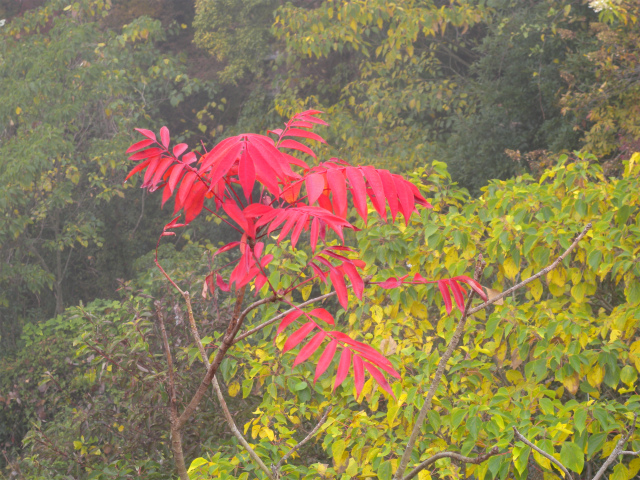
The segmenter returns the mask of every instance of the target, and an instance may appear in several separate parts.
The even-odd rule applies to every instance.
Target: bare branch
[[[634,413],[633,421],[627,435],[621,437],[617,443],[615,448],[595,475],[592,480],[597,480],[604,475],[605,471],[613,461],[617,459],[619,455],[623,454],[623,449],[628,440],[632,436],[635,431],[638,413]],[[636,455],[639,453],[633,452],[628,453]]]
[[[518,431],[516,427],[513,427],[514,435],[516,439],[524,443],[538,453],[552,462],[564,473],[566,478],[569,480],[573,478],[571,474],[565,466],[559,461],[551,455],[541,449],[528,440]]]
[[[181,480],[189,480],[182,447],[180,427],[178,425],[178,415],[173,362],[171,354],[166,331],[160,302],[155,300],[154,304],[161,333],[168,366],[169,382],[170,410],[171,445],[178,472]]]
[[[423,405],[419,413],[404,451],[394,478],[396,480],[401,480],[408,465],[416,442],[422,426],[431,407],[433,398],[439,385],[448,361],[452,355],[463,333],[469,310],[472,301],[474,297],[475,291],[471,290],[468,298],[461,318],[446,350],[440,360],[433,380]],[[476,281],[479,279],[485,264],[480,255],[474,276]]]
[[[215,393],[222,408],[223,413],[233,435],[237,438],[239,442],[258,466],[263,470],[270,479],[274,479],[269,469],[255,452],[237,427],[231,414],[215,374],[212,380],[212,385]],[[185,292],[184,296],[187,306],[189,320],[189,324],[192,335],[197,346],[206,369],[208,371],[210,367],[210,363],[207,356],[196,325],[193,313],[189,292]]]
[[[529,283],[546,274],[557,267],[560,262],[573,250],[584,237],[591,228],[592,224],[588,223],[579,235],[574,240],[572,244],[551,264],[537,273],[496,296],[480,305],[469,310],[468,314],[471,315],[483,309],[516,291]]]
[[[298,305],[297,308],[293,308],[275,316],[259,325],[251,329],[235,338],[233,342],[234,344],[246,338],[260,330],[283,318],[290,313],[302,307],[318,302],[336,295],[335,291],[326,294],[309,300]]]
[[[285,454],[275,466],[272,466],[273,472],[275,478],[280,478],[280,470],[281,466],[285,463],[292,454],[300,448],[312,438],[319,430],[325,422],[328,416],[332,409],[332,407],[328,407],[325,411],[317,425],[313,429],[306,437],[293,447]]]
[[[475,464],[479,464],[482,463],[491,457],[499,454],[499,448],[496,446],[489,451],[481,454],[474,458],[464,456],[458,453],[445,451],[446,452],[439,452],[421,463],[411,471],[408,475],[403,478],[403,480],[409,480],[417,476],[419,472],[440,459],[445,458],[452,458],[460,462]]]

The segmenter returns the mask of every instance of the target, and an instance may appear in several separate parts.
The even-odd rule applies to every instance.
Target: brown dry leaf
[[[392,355],[396,352],[397,346],[397,342],[396,342],[391,338],[386,338],[381,341],[380,348],[381,352],[386,356]]]
[[[502,292],[492,289],[488,287],[484,287],[485,290],[489,301],[490,301],[502,293]],[[495,302],[496,305],[503,305],[504,303],[504,299],[502,298]]]

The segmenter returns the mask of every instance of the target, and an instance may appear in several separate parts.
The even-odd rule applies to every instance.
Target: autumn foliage
[[[299,141],[304,139],[324,143],[324,138],[311,130],[318,125],[327,125],[318,116],[321,111],[309,110],[294,116],[284,127],[268,132],[271,136],[244,134],[225,139],[203,155],[190,151],[186,143],[170,147],[170,131],[162,126],[159,140],[151,130],[137,129],[145,138],[129,147],[130,160],[138,162],[126,178],[143,173],[142,187],[151,191],[162,190],[163,205],[173,197],[175,218],[165,226],[162,236],[174,235],[173,230],[194,221],[204,210],[217,216],[237,230],[240,239],[221,247],[213,256],[232,250],[239,252],[229,279],[214,270],[205,280],[206,289],[213,292],[216,287],[228,292],[234,285],[237,291],[252,283],[257,295],[267,284],[269,291],[294,310],[283,318],[277,330],[279,335],[290,326],[297,326],[284,343],[283,353],[302,345],[293,365],[304,362],[324,345],[316,366],[315,381],[325,372],[339,351],[334,390],[353,372],[357,395],[364,385],[366,370],[389,395],[393,393],[383,373],[398,378],[399,374],[381,353],[337,330],[329,330],[336,325],[334,316],[324,308],[304,309],[287,300],[287,295],[305,284],[318,280],[331,285],[342,307],[348,309],[348,288],[360,301],[367,283],[361,273],[366,264],[357,258],[357,250],[344,244],[344,229],[356,230],[350,218],[349,196],[356,214],[367,223],[369,199],[376,213],[386,222],[389,213],[392,222],[401,214],[407,224],[417,207],[431,208],[416,186],[399,175],[369,166],[352,166],[343,160],[334,158],[313,166],[293,155],[303,153],[317,160],[314,150]],[[267,269],[274,256],[265,253],[265,243],[275,237],[279,243],[290,235],[291,246],[296,248],[303,234],[308,234],[312,255],[306,266],[308,275],[295,281],[285,290],[277,290],[269,283]],[[467,293],[461,284],[467,284],[484,298],[484,292],[478,283],[465,275],[437,281],[447,312],[451,312],[453,301],[462,312]],[[417,274],[412,278],[390,278],[378,285],[383,288],[395,288],[404,283],[436,283]],[[331,232],[341,240],[343,245],[327,244]]]

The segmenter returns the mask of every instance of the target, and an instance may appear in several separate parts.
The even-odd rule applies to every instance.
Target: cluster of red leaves
[[[361,300],[365,284],[358,270],[364,268],[364,262],[345,255],[353,249],[343,246],[329,246],[324,243],[329,230],[344,241],[343,230],[355,228],[348,218],[349,194],[357,214],[367,223],[369,199],[380,218],[387,221],[387,205],[393,221],[402,213],[406,224],[417,206],[432,207],[415,186],[399,175],[369,166],[354,167],[337,158],[313,167],[287,152],[293,150],[317,158],[313,150],[296,139],[307,139],[323,143],[324,139],[310,130],[316,125],[327,125],[316,116],[322,112],[310,110],[294,116],[283,128],[268,132],[276,138],[254,134],[244,134],[225,139],[204,155],[188,150],[187,144],[179,144],[170,149],[170,134],[166,126],[160,129],[160,142],[152,131],[137,129],[145,138],[129,147],[130,160],[138,162],[126,178],[144,171],[142,187],[152,191],[163,189],[162,206],[174,196],[174,213],[184,212],[184,223],[178,223],[178,216],[165,226],[162,236],[173,235],[172,229],[185,226],[199,216],[203,209],[217,216],[238,231],[242,238],[219,249],[214,255],[238,248],[240,255],[227,282],[217,270],[206,278],[205,288],[213,292],[214,282],[222,291],[243,287],[252,282],[257,294],[268,281],[266,268],[273,259],[272,255],[264,255],[264,241],[277,234],[278,243],[290,235],[291,246],[295,248],[303,232],[308,232],[313,256],[307,265],[311,275],[292,286],[285,292],[278,292],[269,284],[269,288],[281,298],[303,284],[318,279],[332,285],[342,306],[348,308],[347,278],[356,297]],[[316,380],[328,368],[338,348],[342,348],[334,386],[338,387],[347,376],[352,364],[357,393],[363,388],[365,368],[381,387],[392,395],[392,391],[381,370],[398,377],[390,362],[376,350],[337,331],[325,331],[318,321],[333,325],[335,318],[326,310],[317,308],[309,312],[295,307],[295,311],[284,318],[277,333],[302,317],[308,320],[286,339],[284,352],[298,346],[313,330],[320,330],[301,348],[294,365],[307,360],[325,340],[329,340],[317,363]],[[458,282],[464,282],[480,293],[480,286],[466,276],[438,281],[448,313],[451,309],[450,289],[459,308],[466,294]],[[390,279],[379,284],[385,288],[393,288],[403,283],[427,283],[417,275],[412,282]],[[316,253],[319,241],[325,246]]]

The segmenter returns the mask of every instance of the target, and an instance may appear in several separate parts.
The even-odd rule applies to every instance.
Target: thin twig
[[[189,480],[184,457],[181,440],[181,429],[178,425],[178,412],[173,363],[169,345],[162,312],[161,304],[157,299],[154,303],[162,337],[168,366],[169,382],[170,410],[171,438],[171,445],[177,470],[180,476],[181,480]]]
[[[249,454],[254,461],[266,474],[271,479],[273,479],[271,472],[268,468],[256,453],[237,427],[231,414],[216,376],[214,375],[212,382],[212,386],[222,408],[226,420],[233,434]],[[187,306],[189,320],[189,324],[192,335],[200,353],[205,367],[208,372],[210,364],[200,337],[194,317],[189,292],[185,292],[184,296]]]
[[[479,464],[485,461],[492,456],[498,455],[499,451],[498,447],[494,446],[490,451],[480,454],[476,458],[464,456],[458,453],[445,451],[446,452],[439,452],[421,463],[411,471],[408,475],[403,478],[403,480],[409,480],[415,477],[422,470],[438,460],[442,458],[451,458],[461,462],[475,464]]]
[[[615,448],[593,478],[592,480],[597,480],[602,477],[606,470],[612,462],[618,458],[618,456],[622,454],[624,446],[635,431],[638,414],[634,412],[634,418],[628,433],[620,439],[617,443]],[[638,454],[634,452],[630,452],[630,454]]]
[[[433,380],[423,405],[419,413],[404,451],[397,470],[394,479],[398,480],[402,479],[405,471],[410,461],[412,452],[423,424],[429,411],[431,410],[432,400],[440,383],[448,361],[452,355],[463,333],[471,303],[474,297],[475,291],[471,290],[468,298],[461,318],[446,350],[440,360]],[[477,282],[484,268],[484,261],[480,255],[474,276]]]
[[[528,440],[518,431],[516,427],[513,428],[515,439],[521,441],[544,457],[552,462],[565,474],[565,478],[569,480],[573,478],[567,468],[559,461],[551,455],[541,449]]]
[[[471,315],[483,309],[516,291],[529,283],[546,274],[557,267],[560,262],[571,252],[584,237],[591,228],[592,224],[588,223],[579,235],[574,240],[572,244],[551,264],[534,275],[506,290],[480,305],[469,310],[468,314]]]
[[[328,416],[332,409],[332,407],[328,407],[325,411],[318,423],[313,429],[307,436],[288,451],[280,460],[276,465],[272,467],[275,478],[280,478],[280,470],[282,466],[288,459],[292,454],[300,448],[312,438],[319,430],[325,422]]]

